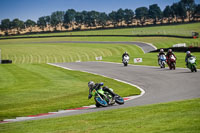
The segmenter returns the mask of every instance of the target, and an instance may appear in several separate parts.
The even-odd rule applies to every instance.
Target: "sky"
[[[158,4],[162,11],[166,6],[166,5],[170,5],[170,6],[174,3],[181,1],[179,0],[0,0],[0,21],[7,18],[11,20],[11,21],[16,18],[25,21],[29,19],[36,21],[37,21],[39,17],[50,15],[51,15],[52,12],[59,11],[65,11],[69,9],[74,9],[77,11],[82,11],[84,10],[89,11],[94,10],[96,11],[109,13],[113,11],[117,11],[119,8],[126,9],[126,8],[131,9],[132,9],[134,12],[136,8],[144,6],[148,8],[150,6],[148,5],[157,4]],[[195,0],[195,4],[200,4],[200,0]]]

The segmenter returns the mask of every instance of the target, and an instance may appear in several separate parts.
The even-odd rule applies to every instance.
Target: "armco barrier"
[[[170,35],[58,35],[54,36],[30,36],[14,37],[15,36],[11,37],[1,37],[0,40],[13,39],[19,39],[34,38],[44,38],[59,37],[166,37],[181,38],[186,38],[191,39],[194,37],[190,36],[186,36]]]
[[[11,64],[12,62],[12,60],[1,60],[1,64]]]
[[[169,50],[167,49],[172,49],[173,52],[184,52],[188,51],[195,52],[200,52],[200,47],[172,47],[170,48],[164,48],[162,49],[166,52]],[[157,50],[150,51],[153,52],[159,52],[160,50],[161,49],[157,49]]]

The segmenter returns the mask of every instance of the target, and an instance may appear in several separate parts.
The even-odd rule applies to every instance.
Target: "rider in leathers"
[[[124,54],[123,52],[122,58],[122,62],[124,57],[125,56],[127,55],[128,57],[129,55],[126,51]]]
[[[187,50],[185,60],[187,68],[188,66],[188,58],[193,57],[194,57],[189,50],[188,52]]]
[[[165,55],[164,50],[162,49],[160,49],[160,51],[158,55],[158,65],[159,63],[160,57],[161,55]]]
[[[168,66],[170,62],[170,60],[169,59],[172,54],[176,59],[177,59],[175,55],[172,51],[172,49],[169,49],[166,55],[167,61]]]
[[[94,83],[93,81],[90,81],[88,82],[89,92],[88,98],[89,100],[92,96],[92,94],[91,94],[94,89],[98,90],[104,85],[101,81],[101,83]],[[102,91],[106,91],[110,93],[113,97],[117,95],[109,89],[109,88],[104,86],[102,89],[104,90]]]

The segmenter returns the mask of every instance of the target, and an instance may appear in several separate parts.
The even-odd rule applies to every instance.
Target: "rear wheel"
[[[108,105],[108,103],[103,99],[99,97],[95,97],[96,105],[99,106],[107,107]]]

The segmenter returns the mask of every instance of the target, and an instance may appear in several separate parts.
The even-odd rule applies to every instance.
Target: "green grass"
[[[142,50],[138,46],[123,44],[90,44],[82,43],[84,44],[62,43],[42,43],[40,42],[55,41],[64,41],[70,39],[58,38],[51,38],[49,39],[30,39],[8,40],[4,40],[0,41],[0,47],[2,51],[2,59],[11,59],[14,64],[31,64],[35,63],[64,62],[89,61],[95,61],[95,57],[103,56],[103,61],[116,62],[121,62],[121,56],[124,51],[127,51],[131,57],[130,64],[133,64],[133,58],[143,58],[143,63],[139,63],[139,65],[146,65],[157,66],[157,53],[150,53],[144,54]],[[194,41],[198,42],[200,39],[179,39],[169,38],[167,42],[167,38],[146,38],[145,42],[155,42],[157,47],[169,47],[173,44]],[[177,62],[177,67],[185,67],[184,57],[185,59],[185,53],[175,53],[178,59]],[[193,53],[197,58],[198,68],[200,68],[200,56],[199,52],[195,52],[197,53]],[[136,41],[142,41],[142,39],[132,38]],[[74,40],[78,40],[81,38],[69,38]],[[122,41],[122,37],[120,41]],[[114,39],[116,38],[111,38]],[[97,40],[100,41],[102,40]]]
[[[70,32],[52,33],[43,34],[25,35],[21,35],[22,36],[48,36],[65,35],[171,35],[188,36],[192,36],[192,32],[200,32],[200,23],[192,23],[190,24],[170,25],[166,26],[161,26],[143,27],[132,28],[114,29],[101,30],[83,31]],[[17,37],[20,37],[20,34],[19,36],[15,36]]]
[[[134,107],[104,111],[99,112],[80,115],[64,117],[47,119],[32,121],[19,122],[4,124],[0,124],[0,132],[9,133],[42,133],[46,132],[51,133],[62,133],[66,132],[73,133],[85,133],[83,132],[94,133],[104,132],[106,133],[115,132],[119,132],[152,133],[158,132],[167,133],[187,133],[185,132],[195,133],[199,132],[200,128],[200,99],[189,100],[176,102],[143,106],[138,107]]]
[[[111,79],[95,75],[80,72],[76,71],[72,71],[59,68],[45,64],[24,64],[16,65],[10,64],[12,65],[0,65],[0,98],[1,96],[0,105],[0,120],[7,118],[14,118],[20,116],[24,116],[36,114],[45,113],[62,109],[66,109],[84,106],[94,104],[94,100],[87,100],[88,93],[88,89],[87,85],[88,81],[92,80],[96,82],[104,82],[106,86],[108,86],[114,89],[114,91],[123,97],[125,96],[136,95],[140,94],[140,91],[134,87]]]

